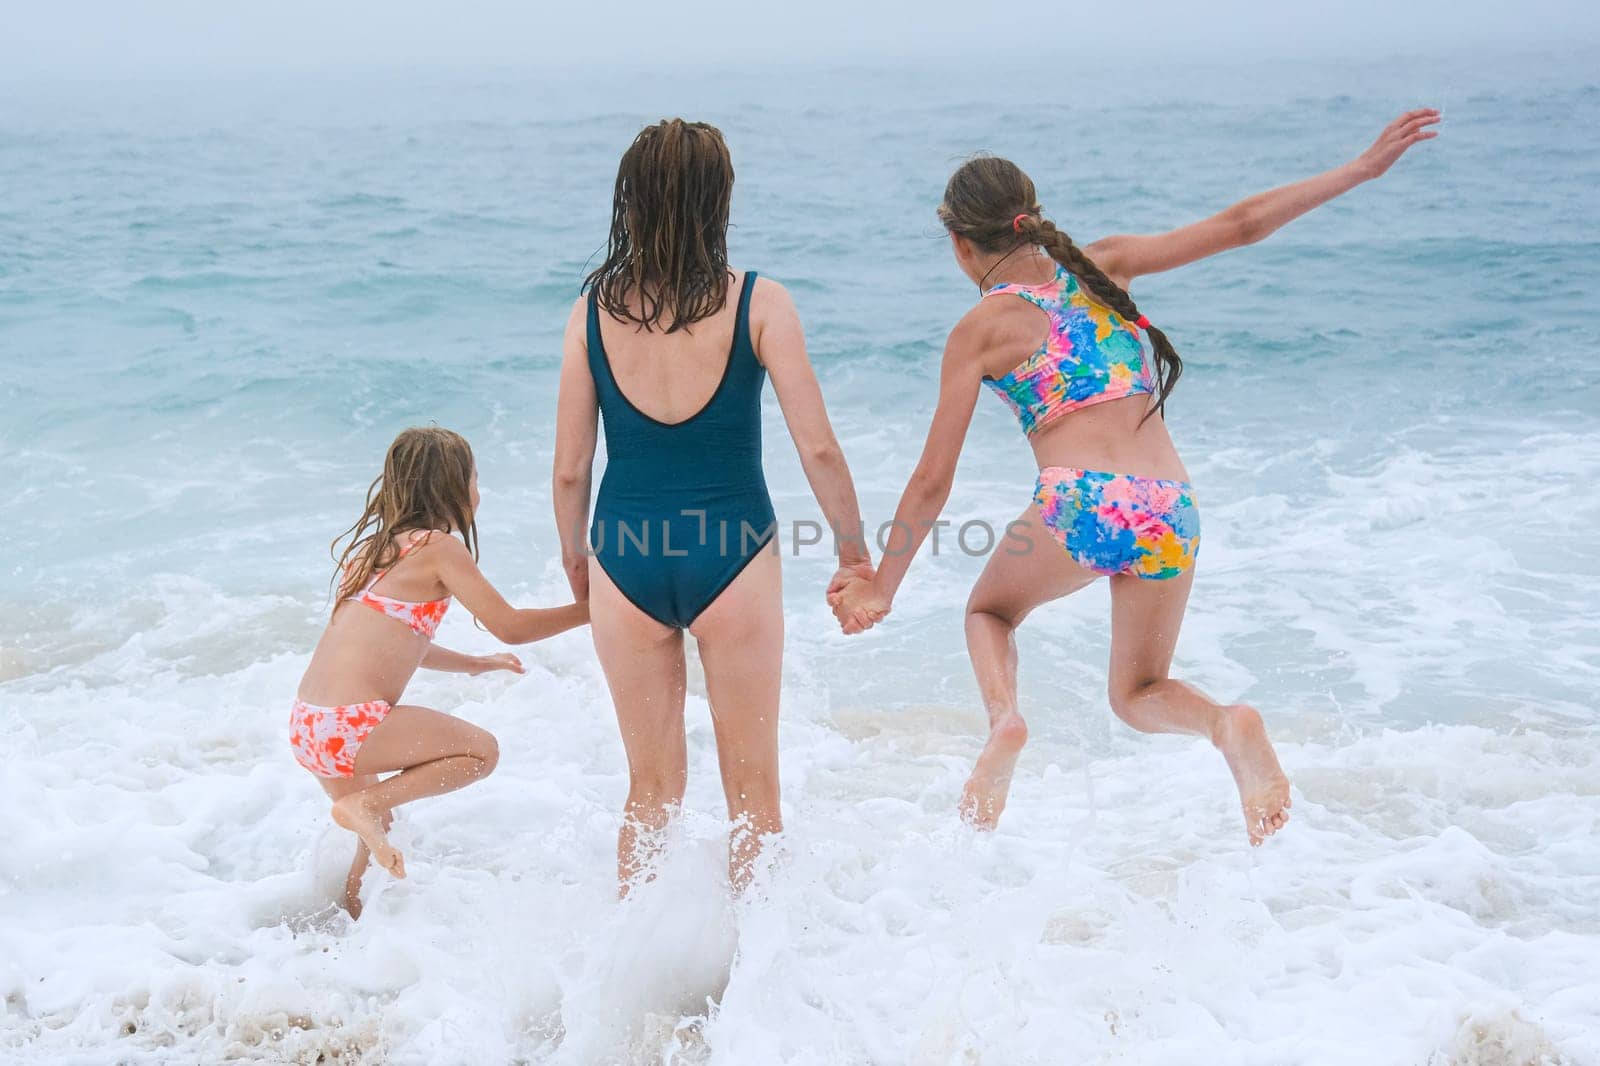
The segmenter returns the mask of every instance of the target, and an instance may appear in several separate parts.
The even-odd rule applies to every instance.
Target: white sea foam
[[[1600,755],[1579,733],[1438,726],[1285,744],[1283,756],[1297,783],[1292,829],[1257,852],[1246,847],[1222,762],[1198,744],[1113,734],[1099,753],[1046,731],[1026,755],[1002,830],[987,839],[958,828],[951,811],[978,742],[973,708],[928,706],[887,715],[825,706],[791,685],[782,737],[789,832],[750,900],[727,902],[711,732],[702,698],[691,696],[692,789],[659,880],[625,903],[614,900],[612,842],[624,780],[615,726],[584,636],[576,634],[532,649],[525,679],[424,679],[415,695],[495,729],[508,755],[489,782],[403,811],[398,833],[412,874],[404,883],[369,874],[364,919],[353,924],[332,905],[352,840],[328,826],[320,790],[292,764],[273,703],[293,688],[299,656],[198,675],[120,648],[88,663],[79,681],[9,684],[3,807],[13,815],[1,863],[5,1057],[20,1062],[313,1061],[318,1053],[354,1062],[1032,1062],[1583,1063],[1600,1054],[1600,979],[1595,976]]]

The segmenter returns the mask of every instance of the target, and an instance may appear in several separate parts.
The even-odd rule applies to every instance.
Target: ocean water
[[[1403,1064],[1600,1064],[1600,565],[1599,155],[1600,82],[1576,53],[1182,67],[1145,62],[995,77],[951,68],[325,75],[203,82],[0,84],[0,502],[7,530],[0,588],[0,1062],[52,1063]],[[410,879],[369,878],[366,917],[352,924],[329,904],[351,844],[285,746],[287,705],[326,612],[329,540],[350,522],[394,432],[430,420],[466,433],[479,455],[484,569],[521,603],[555,603],[564,593],[547,490],[560,332],[579,279],[604,237],[616,158],[640,124],[678,112],[722,125],[737,166],[732,257],[790,287],[870,521],[888,519],[926,430],[944,334],[971,301],[931,213],[951,167],[978,148],[1011,155],[1035,176],[1046,210],[1079,238],[1175,225],[1349,157],[1405,106],[1443,106],[1444,130],[1391,172],[1256,246],[1140,284],[1134,292],[1189,364],[1168,419],[1199,490],[1207,537],[1177,660],[1181,677],[1264,710],[1296,787],[1293,823],[1263,850],[1248,849],[1223,762],[1198,743],[1133,735],[1106,708],[1107,598],[1101,587],[1037,611],[1021,632],[1022,701],[1033,732],[1001,830],[980,838],[959,827],[953,809],[984,728],[961,642],[961,605],[982,561],[951,550],[916,563],[890,622],[861,639],[838,636],[821,595],[831,562],[815,548],[785,558],[789,628],[782,741],[787,833],[751,899],[726,901],[718,784],[703,685],[691,686],[689,805],[660,878],[626,905],[614,901],[612,857],[625,766],[603,680],[583,632],[524,649],[527,677],[418,677],[411,695],[494,729],[505,756],[489,782],[401,812]],[[975,422],[946,517],[1006,522],[1031,493],[1031,456],[1003,407],[986,399]],[[770,392],[767,471],[781,520],[817,517]],[[439,640],[486,651],[490,638],[452,615]]]

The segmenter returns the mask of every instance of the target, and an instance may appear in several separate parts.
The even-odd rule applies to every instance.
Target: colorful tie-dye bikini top
[[[1054,279],[1041,285],[1000,284],[985,293],[985,298],[1003,293],[1013,294],[1041,308],[1049,316],[1050,330],[1044,344],[1017,367],[999,379],[985,376],[984,380],[1012,409],[1030,436],[1069,412],[1105,401],[1154,392],[1154,384],[1141,341],[1133,325],[1083,291],[1076,277],[1058,265]]]
[[[427,541],[427,534],[419,538],[415,537],[401,549],[394,563],[384,570],[375,573],[364,588],[350,599],[402,622],[417,633],[431,639],[447,611],[451,601],[449,596],[434,601],[407,601],[381,595],[372,591],[375,584],[412,550]]]

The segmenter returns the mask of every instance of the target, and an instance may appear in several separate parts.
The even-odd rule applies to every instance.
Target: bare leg
[[[729,848],[729,878],[735,892],[742,892],[749,882],[764,838],[782,831],[778,758],[778,726],[784,632],[780,557],[772,550],[763,550],[694,622],[690,631],[697,639],[711,707],[729,819],[734,823]]]
[[[342,904],[352,918],[360,919],[362,906],[359,894],[363,883],[365,871],[370,862],[371,853],[365,841],[358,837],[356,852],[346,878]],[[324,790],[331,800],[337,801],[350,794],[370,787],[379,781],[378,775],[370,774],[348,778],[318,779]],[[382,819],[382,826],[385,831],[392,827],[392,814],[385,813]]]
[[[498,746],[492,734],[461,719],[426,708],[412,705],[397,705],[367,737],[356,756],[355,769],[360,777],[400,770],[388,778],[337,799],[331,813],[337,823],[361,837],[376,863],[398,878],[405,877],[402,855],[387,841],[388,813],[403,803],[456,790],[487,776],[498,762]]]
[[[1123,721],[1142,732],[1191,734],[1208,738],[1223,754],[1238,786],[1249,840],[1255,846],[1282,828],[1289,818],[1289,782],[1279,764],[1258,711],[1246,705],[1221,706],[1191,685],[1169,677],[1171,660],[1194,574],[1193,569],[1167,580],[1144,580],[1123,574],[1112,578],[1113,622],[1109,691],[1112,708]]]
[[[1099,575],[1082,567],[1063,551],[1043,524],[1032,505],[1011,527],[1015,532],[991,556],[968,601],[966,619],[966,634],[969,653],[989,721],[989,738],[964,789],[960,805],[961,818],[979,829],[994,829],[1004,808],[1016,762],[1028,736],[1027,726],[1017,707],[1017,655],[1015,631],[1029,612],[1041,603],[1068,595],[1094,581]]]
[[[628,761],[630,784],[617,844],[619,893],[624,898],[653,857],[652,849],[683,799],[688,774],[684,716],[686,673],[682,631],[660,623],[635,607],[613,584],[598,563],[590,559],[591,635],[611,692]]]

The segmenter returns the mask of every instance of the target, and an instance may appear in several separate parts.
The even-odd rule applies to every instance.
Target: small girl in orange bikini
[[[382,475],[371,485],[362,517],[333,543],[341,576],[335,608],[299,687],[290,718],[290,741],[296,760],[317,777],[332,801],[332,819],[361,839],[342,902],[353,917],[359,917],[361,879],[370,857],[397,878],[405,877],[403,858],[387,839],[392,809],[404,803],[457,790],[488,775],[496,765],[499,750],[494,735],[461,719],[427,708],[398,702],[417,667],[474,675],[496,670],[525,671],[517,656],[506,654],[473,656],[436,646],[431,639],[454,597],[498,639],[508,644],[532,643],[588,622],[586,602],[548,609],[514,609],[478,570],[475,514],[479,501],[475,463],[469,444],[453,431],[432,427],[406,429],[389,446]]]

